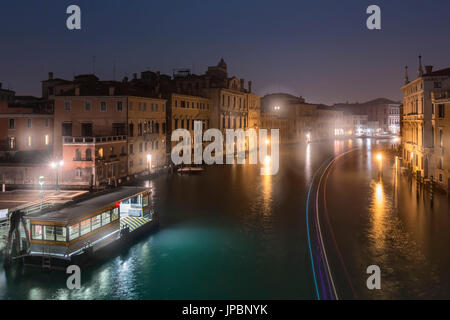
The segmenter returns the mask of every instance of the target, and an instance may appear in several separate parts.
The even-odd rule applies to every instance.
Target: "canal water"
[[[114,254],[108,260],[99,262],[82,270],[82,289],[70,291],[66,287],[66,274],[57,272],[47,273],[32,269],[0,271],[0,299],[311,299],[315,298],[310,264],[307,251],[305,216],[305,205],[307,190],[313,174],[323,161],[337,151],[333,142],[310,145],[293,145],[282,147],[280,151],[280,169],[276,176],[260,176],[260,167],[255,165],[238,165],[208,166],[202,175],[194,176],[183,175],[161,176],[149,182],[152,192],[151,201],[153,208],[160,214],[161,226],[159,232],[141,239],[128,248]]]

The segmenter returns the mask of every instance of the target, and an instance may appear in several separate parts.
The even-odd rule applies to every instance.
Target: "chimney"
[[[75,96],[80,96],[80,87],[76,87],[75,90]]]
[[[244,83],[245,83],[244,79],[240,79],[240,89],[243,90],[244,90]]]
[[[53,72],[49,72],[48,75],[48,80],[53,80]]]
[[[427,65],[426,67],[425,65],[426,74],[431,74],[433,69],[433,66],[429,65]]]
[[[252,81],[248,81],[248,92],[251,93],[252,89]]]
[[[109,94],[110,96],[114,96],[115,92],[115,87],[109,87]]]
[[[423,75],[422,61],[422,57],[423,56],[419,55],[419,63],[418,72],[417,70],[418,77],[422,77]]]

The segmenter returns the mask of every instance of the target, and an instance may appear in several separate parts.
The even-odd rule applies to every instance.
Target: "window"
[[[438,107],[438,117],[440,118],[444,118],[445,116],[445,105],[443,104],[439,104]]]
[[[28,136],[26,139],[27,146],[31,147],[32,145],[32,136]]]
[[[101,228],[101,214],[96,216],[95,216],[91,218],[91,222],[92,230],[95,230],[99,228],[100,226]]]
[[[434,88],[441,88],[441,82],[434,82]]]
[[[106,211],[101,214],[102,222],[102,226],[103,226],[110,223],[111,222],[110,211]]]
[[[441,158],[439,158],[438,168],[441,170],[443,170],[443,159]]]
[[[185,101],[181,101],[181,108],[185,108]]]
[[[139,145],[139,152],[142,153],[143,151],[143,146],[142,141]]]
[[[82,172],[81,168],[76,168],[75,173],[76,178],[81,178],[82,176]]]
[[[80,149],[76,149],[75,154],[75,160],[77,161],[81,161],[82,158],[81,151]]]
[[[92,137],[93,135],[93,124],[91,123],[82,123],[81,126],[81,132],[82,136],[87,137]]]
[[[72,123],[63,123],[62,126],[62,136],[72,136]]]
[[[123,110],[123,106],[122,101],[117,101],[117,110],[118,112],[122,112]]]
[[[442,147],[443,147],[443,130],[441,129],[439,129],[439,146]]]
[[[129,109],[132,110],[133,110],[133,102],[129,102],[128,106],[129,104]]]
[[[91,101],[87,101],[89,100],[85,101],[85,110],[86,112],[90,112],[91,110]]]
[[[103,112],[107,112],[107,103],[105,101],[101,101],[103,102],[100,102],[100,111]]]
[[[79,237],[80,235],[80,229],[79,224],[75,224],[77,225],[69,226],[69,241],[70,241]]]
[[[32,119],[28,119],[27,122],[27,128],[32,128]]]
[[[65,242],[66,240],[66,228],[61,226],[57,226],[55,227],[56,241],[61,242]]]
[[[111,219],[113,221],[114,221],[118,219],[119,219],[119,208],[115,208],[112,210]]]
[[[44,240],[53,241],[55,240],[55,237],[54,226],[44,226]]]
[[[92,151],[89,147],[88,149],[86,149],[85,153],[86,161],[91,161],[92,159]]]
[[[98,156],[99,158],[103,158],[104,154],[103,153],[103,148],[99,148],[101,149],[98,149]]]
[[[64,106],[65,111],[70,111],[71,109],[71,102],[70,100],[66,100]]]
[[[87,220],[83,220],[80,224],[81,236],[82,236],[90,232],[91,230],[91,219],[85,219]]]
[[[49,135],[45,135],[44,140],[45,145],[49,145]]]
[[[42,240],[43,234],[43,229],[41,225],[32,225],[32,231],[31,238],[34,240]]]
[[[134,152],[133,144],[130,144],[129,147],[130,151],[129,149],[129,154],[133,154]]]
[[[15,119],[10,119],[9,122],[9,129],[15,129]]]
[[[15,150],[16,148],[16,137],[12,136],[10,137],[9,138],[8,144],[10,149],[11,150]]]
[[[142,207],[144,207],[148,206],[148,194],[144,196],[143,195]]]
[[[129,136],[132,137],[134,136],[134,125],[135,124],[131,123],[129,125]]]

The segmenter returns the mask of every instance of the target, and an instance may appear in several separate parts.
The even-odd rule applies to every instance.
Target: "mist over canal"
[[[0,271],[0,298],[47,299],[203,299],[207,298],[218,299],[282,298],[289,299],[314,298],[307,247],[305,219],[305,202],[307,190],[312,174],[324,159],[334,152],[333,142],[327,142],[316,148],[304,145],[282,147],[280,151],[280,170],[276,176],[262,176],[258,165],[235,165],[207,166],[204,174],[198,176],[186,175],[161,176],[150,182],[152,207],[160,214],[161,224],[159,233],[142,238],[132,246],[115,254],[109,259],[82,270],[82,289],[72,291],[66,290],[66,275],[60,272],[43,273],[39,270],[21,270]]]

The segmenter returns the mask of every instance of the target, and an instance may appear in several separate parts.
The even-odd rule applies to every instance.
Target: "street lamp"
[[[53,162],[49,165],[54,169],[55,169],[56,173],[56,191],[58,191],[59,190],[58,179],[59,168],[64,166],[64,162],[63,160],[59,160],[61,161]]]
[[[149,175],[151,171],[151,167],[152,155],[151,154],[147,154],[147,163],[148,169]]]
[[[41,200],[40,205],[40,210],[42,210],[43,194],[43,188],[42,190],[44,183],[44,176],[40,176],[38,179],[38,181],[40,185],[40,196]]]
[[[270,143],[270,139],[266,139],[266,145],[269,145]]]
[[[381,153],[378,153],[376,156],[377,161],[378,159],[379,165],[379,176],[381,179],[382,175],[382,160],[383,158]]]

